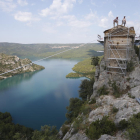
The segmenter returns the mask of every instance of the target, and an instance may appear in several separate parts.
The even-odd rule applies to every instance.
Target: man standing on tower
[[[117,18],[113,20],[113,24],[115,28],[115,23],[117,23],[117,28],[118,26],[118,17],[115,17]]]
[[[124,27],[126,23],[125,15],[122,21],[122,26],[124,23]]]

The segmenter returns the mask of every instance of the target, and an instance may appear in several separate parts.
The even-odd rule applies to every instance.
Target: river
[[[72,79],[68,79],[65,77],[68,73],[72,72],[72,68],[78,61],[74,60],[54,59],[48,59],[50,60],[46,60],[36,63],[45,67],[45,69],[40,71],[26,73],[14,76],[15,77],[8,78],[0,81],[0,112],[7,112],[11,113],[13,120],[13,121],[16,125],[17,123],[31,128],[40,130],[41,126],[46,125],[55,125],[59,129],[66,119],[65,116],[66,110],[66,106],[70,105],[69,104],[69,99],[73,97],[78,97],[78,92],[81,81],[82,80],[86,78]]]

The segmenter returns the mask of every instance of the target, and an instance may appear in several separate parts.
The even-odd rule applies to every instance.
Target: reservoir
[[[55,59],[48,59],[50,60],[46,60],[38,62],[37,64],[45,67],[45,69],[40,71],[26,73],[14,76],[15,77],[8,78],[0,81],[0,112],[7,112],[11,113],[13,120],[13,121],[16,125],[17,123],[31,128],[40,130],[41,126],[46,125],[51,125],[57,126],[58,130],[59,129],[66,119],[65,115],[66,111],[66,106],[70,105],[69,104],[69,99],[73,97],[78,97],[78,92],[81,81],[82,80],[86,78],[72,79],[68,79],[65,77],[68,73],[72,72],[72,67],[79,62],[75,60]]]

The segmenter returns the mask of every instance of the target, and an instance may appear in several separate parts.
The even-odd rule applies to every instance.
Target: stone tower
[[[134,27],[130,27],[130,28],[122,26],[123,25],[118,25],[118,26],[104,31],[104,58],[106,65],[107,72],[115,73],[126,74],[127,62],[130,61],[135,53],[134,54],[134,50],[135,32]]]

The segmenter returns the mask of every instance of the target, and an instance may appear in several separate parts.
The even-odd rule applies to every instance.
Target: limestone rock
[[[77,133],[73,135],[69,140],[90,140],[85,134]]]
[[[119,140],[117,138],[106,134],[105,134],[101,136],[98,140]]]
[[[106,105],[99,107],[96,109],[90,112],[88,120],[90,121],[88,122],[92,122],[95,121],[99,119],[100,121],[103,117],[104,116],[108,116],[108,114],[111,110],[110,106]]]
[[[106,134],[102,135],[101,136],[98,140],[127,140],[125,137],[125,133],[124,135],[125,131],[118,131],[116,135],[115,136],[111,136]]]
[[[127,120],[131,117],[134,115],[132,114],[138,114],[136,113],[140,112],[140,106],[136,101],[135,99],[129,98],[127,94],[119,98],[117,98],[117,99],[112,96],[108,95],[101,96],[97,99],[96,103],[98,104],[96,105],[101,105],[95,109],[91,111],[88,118],[89,122],[91,122],[102,119],[103,116],[107,116],[111,111],[112,108],[114,107],[118,109],[118,111],[115,116],[114,121],[116,124],[120,122],[120,121],[124,119]]]
[[[131,88],[136,86],[140,85],[140,65],[134,68],[136,69],[130,73],[130,78],[131,78],[129,82],[130,82],[130,86]]]
[[[107,71],[103,71],[102,73],[101,71],[99,78],[97,82],[96,80],[93,86],[93,94],[91,95],[91,99],[97,96],[97,93],[98,89],[104,85],[108,87],[108,83],[109,81],[108,76],[106,72]]]
[[[34,64],[32,64],[31,60],[27,59],[28,58],[24,59],[20,59],[16,56],[11,56],[1,53],[0,54],[0,73],[4,73],[14,69],[16,69],[16,70],[12,71],[13,72],[8,73],[5,75],[0,76],[0,80],[3,79],[7,78],[8,77],[12,77],[13,75],[22,73],[35,71],[38,70],[44,69],[44,67]],[[19,68],[21,69],[17,69],[15,68]]]
[[[137,98],[140,97],[140,85],[138,86],[137,86],[133,88],[131,88],[130,92],[131,96],[133,96]]]

